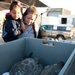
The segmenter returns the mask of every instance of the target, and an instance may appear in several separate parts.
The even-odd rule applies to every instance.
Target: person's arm
[[[18,28],[17,30],[17,26],[12,24],[16,24],[11,21],[10,21],[6,23],[5,30],[9,35],[13,36],[17,36],[21,34],[21,32]],[[15,26],[15,27],[14,28],[14,26]]]
[[[22,20],[21,22],[21,27],[23,32],[27,31],[26,30],[25,26]]]
[[[6,23],[5,27],[5,31],[9,34],[13,36],[14,36],[14,34],[13,25],[11,21],[10,21]]]

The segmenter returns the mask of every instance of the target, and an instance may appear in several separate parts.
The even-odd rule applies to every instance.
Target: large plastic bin
[[[14,41],[4,44],[0,45],[0,75],[5,72],[9,72],[9,71],[14,64],[19,61],[23,59],[21,58],[25,58],[27,57],[31,54],[33,55],[30,57],[35,58],[37,57],[40,58],[40,62],[44,65],[49,65],[57,63],[61,61],[65,62],[65,64],[61,71],[60,71],[59,75],[73,75],[70,73],[74,73],[75,69],[75,67],[70,70],[70,72],[69,74],[68,68],[72,59],[74,55],[74,52],[75,44],[62,42],[58,42],[41,39],[35,39],[25,38],[21,39]]]

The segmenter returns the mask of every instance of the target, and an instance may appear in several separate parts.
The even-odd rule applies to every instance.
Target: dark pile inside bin
[[[64,65],[64,62],[61,61],[61,62],[51,65],[44,66],[40,63],[40,59],[38,58],[33,59],[31,58],[27,58],[15,64],[11,69],[9,73],[11,74],[9,75],[58,75],[58,74]]]

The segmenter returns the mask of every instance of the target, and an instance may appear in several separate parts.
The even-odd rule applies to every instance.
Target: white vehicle
[[[63,39],[64,40],[68,38],[72,38],[74,35],[75,30],[73,25],[68,25],[70,24],[66,25],[68,24],[60,24],[56,25],[42,25],[40,28],[42,36],[42,38],[47,38],[45,39],[50,38],[57,38],[58,40],[62,40]]]

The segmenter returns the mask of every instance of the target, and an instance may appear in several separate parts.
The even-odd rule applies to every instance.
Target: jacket
[[[4,40],[5,38],[5,42],[13,41],[14,40],[18,39],[18,37],[22,32],[21,27],[20,23],[21,25],[21,20],[20,19],[14,20],[10,15],[10,20],[7,21],[5,25],[5,30],[6,34]]]

